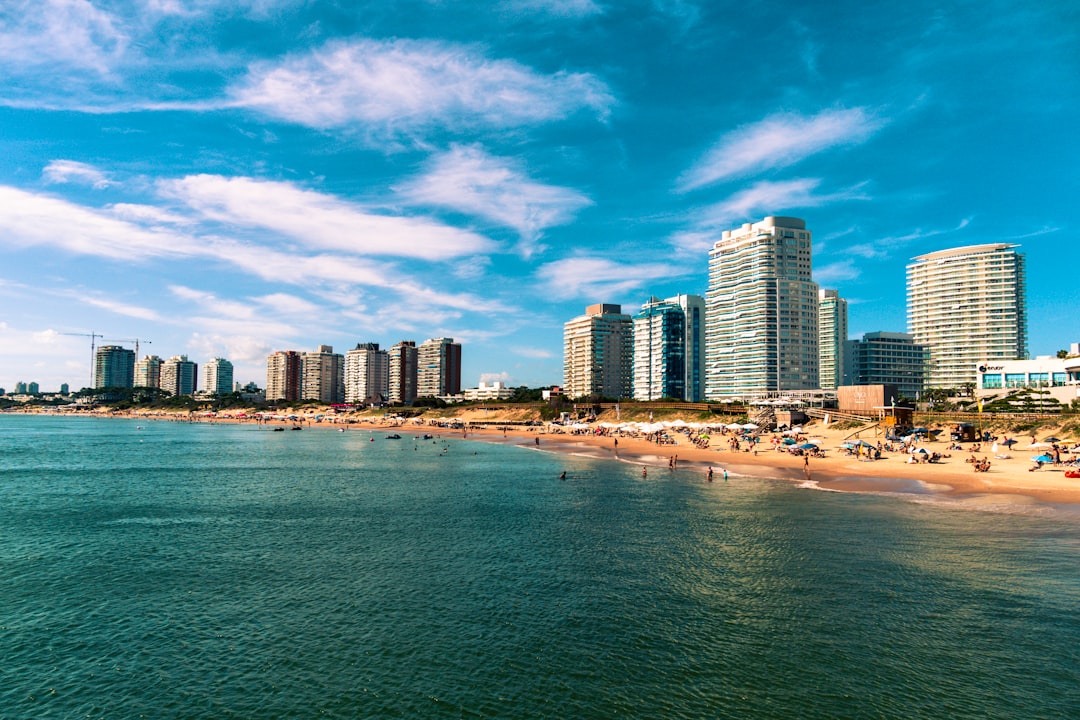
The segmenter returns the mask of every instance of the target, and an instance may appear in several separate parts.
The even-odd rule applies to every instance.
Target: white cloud
[[[112,184],[104,173],[91,165],[79,162],[67,160],[56,160],[49,163],[43,170],[43,177],[47,183],[56,184],[63,184],[71,182],[80,182],[91,186],[96,189],[103,189]]]
[[[955,227],[948,228],[926,229],[919,228],[902,235],[881,237],[870,242],[850,245],[844,248],[844,252],[868,259],[887,258],[896,250],[902,247],[921,240],[961,231],[971,223],[971,218],[962,218]]]
[[[0,185],[0,225],[6,229],[0,238],[0,244],[19,246],[41,245],[58,247],[71,252],[134,261],[152,257],[180,256],[191,253],[190,246],[182,236],[154,229],[148,229],[63,200]]]
[[[502,6],[507,10],[519,12],[544,13],[563,18],[585,17],[602,13],[604,9],[593,0],[504,0]]]
[[[849,258],[814,268],[813,275],[814,281],[822,285],[831,285],[841,282],[854,280],[860,277],[861,269],[854,260]]]
[[[502,382],[508,386],[511,376],[506,370],[498,373],[491,372],[481,373],[479,380],[484,383]]]
[[[705,209],[701,216],[700,225],[707,227],[724,227],[766,215],[780,215],[792,209],[815,207],[842,201],[870,199],[861,190],[862,184],[834,193],[822,194],[815,193],[822,180],[814,178],[801,178],[781,182],[761,181],[746,189],[736,193],[724,201]]]
[[[155,206],[125,203],[116,203],[106,207],[106,210],[119,219],[139,223],[145,223],[153,226],[160,225],[185,225],[192,224],[192,220],[181,215],[169,212]]]
[[[577,298],[591,298],[595,302],[609,302],[603,298],[610,298],[640,287],[650,281],[661,278],[666,279],[687,274],[685,269],[669,264],[644,262],[629,264],[619,263],[603,258],[578,257],[559,260],[541,266],[536,273],[544,292],[560,299]]]
[[[66,68],[85,71],[101,76],[109,75],[126,50],[129,40],[121,29],[117,18],[86,0],[10,0],[0,5],[0,59],[8,74],[31,68]]]
[[[162,317],[152,309],[138,306],[126,301],[122,301],[83,293],[79,294],[71,293],[69,295],[83,304],[93,306],[121,316],[153,321],[161,321]]]
[[[866,140],[885,123],[863,108],[827,110],[810,117],[788,113],[772,115],[757,123],[741,127],[724,136],[689,170],[679,178],[678,186],[683,192],[718,182],[767,170],[790,166],[812,155],[833,147],[857,144]]]
[[[513,229],[522,237],[522,251],[528,257],[545,228],[570,222],[578,210],[593,203],[590,199],[573,189],[539,183],[527,177],[514,161],[489,155],[479,148],[459,146],[435,157],[429,164],[425,174],[401,186],[398,191],[412,203],[439,206],[482,217]]]
[[[476,48],[433,41],[362,39],[347,43],[335,42],[313,52],[276,63],[261,63],[252,67],[246,80],[230,89],[232,105],[254,109],[274,117],[316,128],[340,128],[363,122],[378,136],[397,137],[430,127],[513,127],[558,119],[585,108],[605,117],[613,101],[606,85],[590,74],[560,72],[544,76],[511,60],[485,58]]]
[[[335,197],[300,188],[289,183],[257,180],[245,177],[228,178],[214,175],[195,175],[176,180],[162,180],[158,186],[164,196],[182,201],[205,217],[226,224],[269,229],[288,236],[304,245],[362,255],[387,255],[435,260],[443,260],[494,249],[493,243],[482,236],[422,218],[379,215]]]
[[[549,359],[555,356],[553,352],[547,349],[527,347],[511,347],[510,351],[516,355],[527,358],[534,359]]]

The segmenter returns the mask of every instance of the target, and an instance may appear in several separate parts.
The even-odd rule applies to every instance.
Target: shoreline
[[[413,421],[377,421],[369,418],[312,422],[310,417],[299,421],[228,417],[171,417],[167,414],[136,413],[57,415],[64,416],[101,417],[213,424],[251,424],[289,427],[297,424],[307,429],[434,434],[443,437],[531,446],[551,452],[617,460],[642,465],[661,476],[674,457],[677,470],[692,468],[704,475],[711,466],[720,479],[725,469],[734,477],[746,476],[812,484],[819,489],[844,492],[936,496],[979,503],[988,499],[1011,498],[1020,504],[1080,505],[1080,480],[1064,477],[1063,467],[1047,466],[1031,473],[1026,455],[1038,451],[1015,448],[1014,457],[1002,459],[983,451],[977,455],[991,460],[989,472],[976,472],[966,460],[968,451],[947,451],[948,442],[932,441],[923,444],[929,449],[945,456],[940,462],[909,464],[904,453],[886,451],[878,461],[844,455],[839,449],[843,436],[853,434],[816,424],[808,425],[804,433],[826,450],[825,457],[809,459],[777,451],[765,441],[773,435],[764,433],[757,451],[727,449],[725,440],[718,438],[718,447],[700,448],[681,432],[671,432],[674,444],[661,444],[638,437],[550,432],[543,426],[503,426],[496,419],[457,430]],[[866,439],[877,440],[869,430]]]

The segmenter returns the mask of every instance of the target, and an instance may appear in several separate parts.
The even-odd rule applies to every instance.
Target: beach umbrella
[[[1015,440],[1010,438],[1003,441],[1002,444],[1008,447],[1010,447],[1015,444],[1017,444],[1018,441]]]
[[[1052,437],[1045,438],[1043,442],[1049,443],[1053,443],[1062,442],[1059,438],[1051,436]]]
[[[738,429],[742,429],[742,425],[741,425],[737,423],[732,423],[725,426],[726,429],[733,430]]]
[[[1048,463],[1053,463],[1053,458],[1047,455],[1043,454],[1044,455],[1033,456],[1032,459],[1033,462]]]
[[[1045,448],[1050,446],[1050,444],[1046,442],[1037,442],[1031,443],[1028,447],[1028,449],[1034,449]]]
[[[798,446],[799,449],[808,450],[814,450],[818,449],[818,445],[811,443],[806,443]]]
[[[756,430],[760,427],[756,424],[752,423],[747,423],[741,426],[743,429],[750,430]]]
[[[783,439],[783,444],[786,445],[793,445],[797,442],[792,438],[788,437]]]

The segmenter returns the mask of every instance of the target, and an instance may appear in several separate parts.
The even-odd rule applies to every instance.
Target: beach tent
[[[1043,454],[1044,455],[1033,456],[1032,459],[1033,462],[1046,463],[1053,463],[1053,458],[1047,455]]]

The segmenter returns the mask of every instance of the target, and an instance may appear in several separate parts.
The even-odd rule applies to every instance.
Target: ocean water
[[[0,415],[0,718],[1080,718],[1080,524],[1069,516],[963,510],[880,496],[813,491],[780,481],[739,478],[707,484],[699,471],[657,469],[646,479],[630,464],[457,439],[387,441],[381,432],[273,432],[246,426]]]

